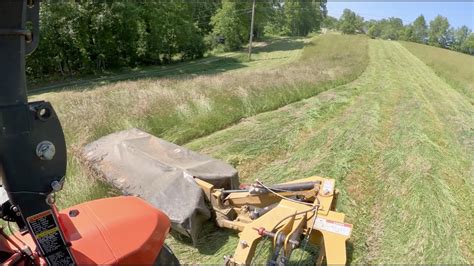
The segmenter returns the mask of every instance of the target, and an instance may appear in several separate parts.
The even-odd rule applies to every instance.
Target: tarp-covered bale
[[[137,195],[164,212],[169,216],[174,230],[191,237],[195,241],[202,222],[210,218],[211,214],[205,202],[204,194],[193,178],[199,178],[213,184],[217,187],[229,189],[235,189],[239,186],[237,170],[224,162],[190,150],[158,138],[137,129],[132,129],[111,134],[89,144],[84,148],[83,153],[86,163],[101,175],[111,184],[127,195]]]

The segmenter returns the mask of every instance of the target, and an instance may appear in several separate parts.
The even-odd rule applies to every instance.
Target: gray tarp
[[[200,188],[195,182],[193,177],[202,179],[219,187],[230,189],[238,188],[238,173],[233,167],[226,163],[155,137],[137,129],[132,129],[109,135],[87,145],[82,152],[87,164],[100,174],[110,183],[127,195],[137,195],[161,210],[169,216],[174,230],[191,237],[195,241],[202,222],[210,218],[211,214],[205,202],[204,195]]]

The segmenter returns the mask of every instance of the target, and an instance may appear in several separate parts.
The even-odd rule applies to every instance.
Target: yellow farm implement
[[[352,225],[344,222],[345,214],[335,211],[338,192],[335,188],[335,180],[315,176],[282,184],[267,186],[259,181],[240,190],[226,190],[216,188],[211,184],[199,179],[195,179],[203,190],[215,213],[218,226],[239,231],[239,242],[233,255],[226,258],[226,265],[249,265],[254,257],[258,242],[265,238],[272,239],[273,249],[268,265],[282,265],[287,264],[292,252],[303,244],[309,243],[319,246],[320,251],[315,264],[321,264],[325,259],[328,264],[346,264],[346,240],[350,237],[352,230]]]

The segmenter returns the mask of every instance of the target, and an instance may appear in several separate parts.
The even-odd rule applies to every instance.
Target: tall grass
[[[468,98],[472,105],[474,103],[474,56],[469,55],[440,48],[425,45],[411,42],[401,42],[404,47],[430,67],[440,76],[452,86]]]

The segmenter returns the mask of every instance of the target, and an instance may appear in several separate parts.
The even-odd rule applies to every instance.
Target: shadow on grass
[[[275,41],[266,46],[258,48],[256,48],[254,52],[255,54],[272,52],[279,51],[289,51],[303,49],[305,45],[306,45],[304,41],[300,39],[296,39],[286,38],[281,40]]]
[[[182,244],[190,246],[194,246],[198,249],[199,253],[207,255],[213,255],[217,253],[219,249],[220,249],[228,243],[229,236],[236,235],[235,232],[227,229],[223,229],[218,227],[212,222],[208,221],[203,224],[200,230],[197,242],[193,244],[192,240],[188,237],[186,237],[174,231],[170,233],[176,241]]]
[[[346,241],[346,254],[347,258],[346,265],[348,265],[352,264],[354,248],[354,244],[350,241]]]

